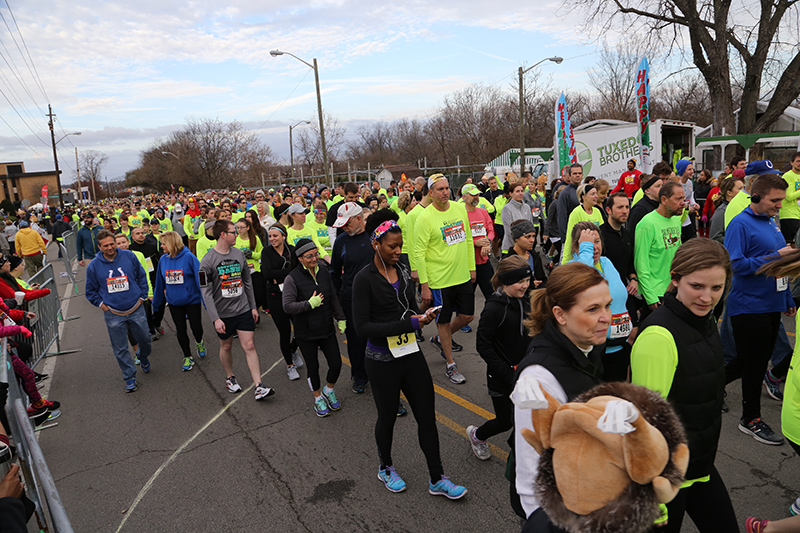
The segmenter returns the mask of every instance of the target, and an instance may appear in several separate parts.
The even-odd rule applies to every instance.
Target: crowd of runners
[[[173,370],[187,372],[214,347],[203,327],[203,313],[207,313],[217,335],[226,391],[238,394],[244,389],[233,372],[234,337],[244,352],[257,402],[275,394],[274,384],[262,384],[259,354],[276,349],[253,342],[258,324],[277,329],[288,382],[300,381],[303,366],[310,391],[309,405],[320,418],[345,409],[335,390],[343,367],[339,341],[345,339],[351,372],[348,385],[356,395],[371,391],[376,407],[377,476],[392,493],[407,489],[391,455],[394,420],[412,410],[429,473],[429,493],[459,500],[468,490],[445,476],[439,444],[431,372],[440,372],[456,387],[468,383],[457,364],[467,338],[486,364],[487,389],[496,417],[466,430],[471,449],[481,461],[491,458],[488,439],[510,437],[511,511],[523,520],[523,531],[560,531],[541,506],[535,485],[540,454],[522,438],[523,429],[533,430],[530,412],[518,398],[540,389],[564,404],[602,382],[627,381],[649,388],[668,400],[687,433],[690,454],[686,479],[676,497],[663,507],[658,531],[679,531],[686,513],[701,532],[740,530],[723,478],[714,465],[724,412],[739,412],[738,429],[764,446],[788,444],[800,454],[800,376],[792,372],[793,352],[780,316],[795,316],[800,285],[800,151],[791,158],[791,168],[778,170],[768,161],[736,158],[717,176],[707,170],[695,173],[693,160],[656,163],[652,174],[642,174],[633,159],[616,185],[584,175],[581,165],[566,166],[554,180],[529,174],[486,175],[455,190],[443,174],[388,183],[347,183],[327,186],[149,195],[52,213],[45,226],[58,242],[71,221],[78,221],[77,255],[86,272],[85,297],[102,311],[127,393],[138,390],[138,371],[150,373],[153,348],[168,309],[181,351]],[[746,532],[800,531],[800,516],[774,521],[746,518]],[[762,386],[770,399],[783,402],[781,422],[761,418]],[[742,406],[727,406],[725,387],[741,386]],[[441,363],[427,362],[419,346],[428,342],[442,355]],[[43,248],[19,248],[25,267],[38,268],[27,252],[42,254]],[[421,328],[433,321],[437,334],[425,340]],[[30,226],[28,214],[22,212],[14,226]],[[786,507],[800,515],[800,498]]]

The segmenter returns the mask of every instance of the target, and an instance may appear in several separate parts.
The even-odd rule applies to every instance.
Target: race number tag
[[[541,213],[541,209],[539,208],[532,208],[531,210],[533,219],[534,218],[539,218]]]
[[[483,222],[476,222],[471,224],[471,229],[473,238],[480,237],[484,237],[488,234],[485,226]]]
[[[776,281],[777,291],[784,291],[788,289],[789,283],[789,276],[784,276],[786,277],[776,278]]]
[[[390,351],[395,358],[399,358],[418,351],[418,346],[414,332],[410,333],[405,333],[395,336],[387,337],[387,341]]]
[[[459,222],[453,225],[443,228],[443,231],[445,242],[448,246],[460,243],[466,241],[466,235],[464,227],[462,222]]]
[[[223,298],[235,298],[241,296],[243,293],[243,285],[241,279],[232,279],[232,280],[221,281],[221,290]]]
[[[107,278],[107,287],[108,293],[115,293],[124,292],[129,290],[129,284],[127,276],[119,276],[117,277]]]
[[[609,331],[609,338],[614,339],[625,338],[629,336],[632,330],[632,324],[628,312],[624,312],[622,313],[612,315],[612,319]]]
[[[150,273],[154,272],[154,268],[152,258],[149,257],[145,259],[145,262],[148,273]]]
[[[251,275],[254,273],[255,273],[255,265],[252,263],[248,263],[248,265],[249,271]]]
[[[184,284],[183,270],[167,270],[165,273],[166,284]]]

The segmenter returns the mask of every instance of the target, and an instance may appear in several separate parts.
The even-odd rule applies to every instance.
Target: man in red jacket
[[[612,191],[611,194],[624,190],[629,199],[632,199],[637,190],[640,188],[640,176],[643,173],[635,168],[637,162],[636,159],[630,159],[627,163],[628,170],[621,175],[616,186]]]

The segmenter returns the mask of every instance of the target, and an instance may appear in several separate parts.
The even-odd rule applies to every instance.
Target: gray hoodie
[[[527,220],[534,224],[537,224],[532,215],[531,209],[528,204],[510,199],[503,208],[501,216],[504,229],[504,235],[502,245],[503,251],[508,250],[514,246],[515,242],[511,230],[512,223],[518,220]]]

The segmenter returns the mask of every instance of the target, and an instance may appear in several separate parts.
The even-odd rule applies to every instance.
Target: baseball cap
[[[429,190],[433,188],[433,185],[437,182],[441,180],[446,180],[446,178],[443,174],[439,173],[431,175],[428,179],[428,186]]]
[[[461,194],[469,194],[474,196],[478,196],[481,194],[480,191],[476,185],[471,183],[469,183],[464,185],[461,189]]]
[[[744,169],[735,169],[732,173],[731,177],[736,178],[742,178],[742,179],[746,177],[746,173]]]
[[[273,208],[273,216],[277,219],[278,219],[291,207],[287,204],[282,204]]]
[[[772,162],[769,160],[757,160],[749,163],[745,170],[745,174],[749,176],[750,175],[775,174],[781,174],[780,170],[774,169]]]
[[[30,225],[27,221],[23,220],[22,219],[19,223],[19,228],[28,228]]]
[[[308,209],[302,206],[302,204],[293,204],[289,207],[288,212],[288,214],[292,214],[307,213]]]
[[[363,210],[359,205],[354,202],[346,202],[339,207],[337,213],[337,218],[333,225],[334,228],[340,228],[346,224],[350,218],[361,214]]]

